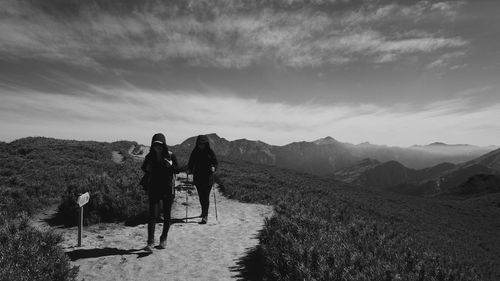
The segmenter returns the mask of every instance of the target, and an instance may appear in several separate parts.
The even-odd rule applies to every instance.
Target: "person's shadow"
[[[135,227],[141,224],[146,224],[148,223],[148,219],[147,215],[143,214],[130,218],[124,222],[125,226]],[[170,221],[171,225],[175,224],[190,223],[198,223],[192,219],[196,219],[202,217],[200,216],[190,216],[192,217],[182,218],[171,218]],[[164,217],[160,216],[157,219],[157,223],[161,223],[163,222],[163,218]]]
[[[142,258],[150,255],[151,253],[143,251],[143,249],[129,249],[129,250],[114,248],[104,247],[106,248],[83,249],[79,249],[68,252],[66,252],[71,261],[75,261],[81,259],[95,258],[108,256],[121,255],[137,255],[137,258]]]
[[[248,248],[246,254],[242,257],[236,261],[236,265],[229,268],[231,272],[236,273],[233,277],[240,281],[253,281],[264,280],[265,273],[264,270],[264,256],[262,250],[259,246],[255,246],[257,247]]]

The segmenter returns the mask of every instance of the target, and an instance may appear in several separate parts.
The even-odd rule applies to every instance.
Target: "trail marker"
[[[83,218],[83,206],[89,202],[90,196],[89,192],[85,192],[87,193],[82,194],[78,197],[76,201],[79,206],[79,213],[78,232],[78,242],[77,246],[80,247],[81,247],[82,238]]]
[[[87,192],[85,193],[80,195],[77,200],[77,204],[81,207],[89,202],[90,196],[89,192]]]

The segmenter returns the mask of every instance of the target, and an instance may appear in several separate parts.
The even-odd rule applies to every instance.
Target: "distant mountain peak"
[[[395,167],[401,167],[408,168],[405,166],[401,163],[395,160],[390,160],[388,161],[387,161],[381,164],[381,165]]]
[[[330,136],[328,136],[314,141],[315,144],[320,145],[335,144],[340,143],[337,140]]]
[[[410,147],[415,148],[440,148],[444,147],[448,148],[459,147],[474,147],[473,145],[467,144],[449,144],[442,142],[435,142],[425,145],[414,145]]]
[[[428,145],[429,146],[444,146],[448,145],[448,144],[441,142],[434,142]]]
[[[472,146],[468,144],[449,144],[441,142],[434,142],[428,145],[429,146],[452,146],[459,147],[468,146]]]
[[[375,159],[369,158],[365,158],[361,160],[357,163],[359,164],[368,165],[366,164],[372,165],[376,165],[381,164],[381,162]]]

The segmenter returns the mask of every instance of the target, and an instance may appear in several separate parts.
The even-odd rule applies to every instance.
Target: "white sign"
[[[87,192],[79,196],[77,200],[77,204],[81,207],[89,202],[90,196],[89,192]]]

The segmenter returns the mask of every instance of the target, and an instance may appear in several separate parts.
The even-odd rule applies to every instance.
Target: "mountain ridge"
[[[366,143],[354,144],[342,142],[330,136],[310,141],[302,141],[292,142],[281,146],[268,144],[259,140],[238,139],[230,141],[214,133],[209,133],[207,136],[216,154],[230,159],[248,161],[260,164],[271,165],[324,176],[332,175],[336,171],[349,167],[366,158],[375,159],[380,162],[397,161],[407,167],[414,169],[421,169],[434,166],[444,162],[456,164],[471,160],[493,150],[494,147],[482,147],[467,145],[465,149],[460,145],[458,150],[455,146],[446,146],[446,151],[442,152],[434,146],[430,149],[423,147],[410,147],[406,148]],[[196,137],[191,137],[179,144],[170,147],[177,153],[188,155],[194,147]]]
[[[457,164],[447,163],[443,163],[430,167],[422,169],[411,169],[398,162],[393,160],[381,163],[379,162],[368,162],[370,165],[363,165],[366,161],[338,171],[332,175],[340,180],[357,185],[413,195],[433,195],[457,193],[461,192],[464,194],[475,194],[474,187],[481,188],[483,193],[494,192],[498,189],[490,187],[497,180],[490,178],[477,176],[480,175],[488,175],[493,177],[500,176],[500,148],[466,162]]]
[[[367,143],[355,144],[341,142],[330,136],[311,141],[294,142],[281,146],[268,144],[259,140],[250,140],[243,138],[230,141],[214,133],[209,133],[208,137],[212,147],[218,156],[238,161],[247,161],[259,164],[270,165],[323,176],[333,176],[337,171],[354,166],[364,159],[373,159],[381,163],[395,161],[409,169],[418,170],[430,168],[445,162],[457,164],[473,161],[480,156],[486,157],[481,161],[490,161],[496,169],[500,169],[500,160],[493,151],[494,147],[479,147],[467,145],[468,150],[449,150],[445,153],[412,148],[394,147]],[[180,156],[183,162],[187,162],[187,158],[195,146],[196,136],[193,136],[176,145],[171,145],[170,149]],[[40,141],[48,138],[42,137],[30,137],[12,141],[17,143]],[[131,149],[132,153],[143,154],[147,151],[149,147],[136,144],[142,148]],[[403,174],[409,172],[400,167],[401,179],[404,179]],[[483,168],[482,172],[489,172]],[[488,151],[492,153],[487,156]]]

